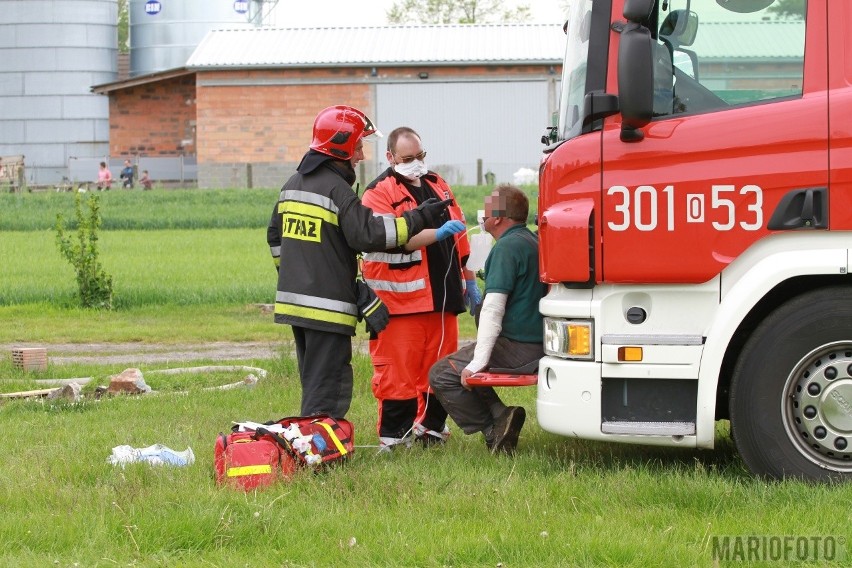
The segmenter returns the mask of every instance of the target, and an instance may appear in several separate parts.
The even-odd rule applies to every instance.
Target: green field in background
[[[139,230],[233,228],[266,228],[279,193],[278,189],[156,190],[136,191],[116,190],[91,193],[98,196],[101,208],[103,230]],[[0,192],[0,231],[28,231],[52,229],[58,213],[72,223],[74,219],[74,193],[43,192],[13,194]],[[483,199],[493,188],[481,186],[456,186],[453,191],[471,226],[476,225],[476,211],[483,207]],[[537,206],[537,186],[523,186],[530,199],[531,219]],[[90,194],[80,194],[86,198]]]

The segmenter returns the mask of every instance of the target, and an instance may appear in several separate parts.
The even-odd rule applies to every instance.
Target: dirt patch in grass
[[[178,362],[201,360],[223,361],[238,360],[256,360],[280,357],[284,352],[291,353],[293,348],[292,342],[283,341],[274,343],[262,342],[214,342],[199,344],[106,343],[78,344],[16,344],[0,345],[0,352],[10,353],[14,347],[43,347],[47,349],[49,363],[53,365],[62,365],[75,363],[98,364],[144,364]]]
[[[49,363],[53,365],[62,365],[75,363],[96,364],[123,364],[132,365],[209,360],[210,361],[247,361],[277,358],[283,355],[296,356],[292,340],[283,340],[276,342],[211,342],[200,344],[128,343],[48,344],[0,344],[0,353],[10,354],[13,348],[32,347],[43,347],[47,349]],[[353,343],[353,349],[364,353],[368,353],[368,342],[357,338]]]

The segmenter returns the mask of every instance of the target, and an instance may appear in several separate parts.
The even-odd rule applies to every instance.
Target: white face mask
[[[399,163],[394,166],[395,171],[404,177],[412,181],[416,180],[427,173],[428,169],[424,161],[420,160],[414,160],[408,163]]]

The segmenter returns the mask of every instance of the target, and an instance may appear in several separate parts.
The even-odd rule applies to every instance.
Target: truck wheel
[[[732,378],[730,398],[731,429],[735,444],[746,465],[756,474],[776,478],[792,477],[818,481],[833,479],[852,480],[852,287],[829,287],[808,292],[782,305],[760,324],[746,344],[737,364]]]

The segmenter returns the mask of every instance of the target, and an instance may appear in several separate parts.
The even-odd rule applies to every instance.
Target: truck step
[[[467,384],[471,386],[509,387],[526,386],[536,385],[538,381],[538,374],[532,374],[504,373],[494,372],[481,372],[472,374],[467,380]]]
[[[601,428],[602,433],[611,434],[648,435],[661,436],[679,436],[694,435],[696,431],[695,422],[640,422],[618,421],[608,421],[602,423]]]

